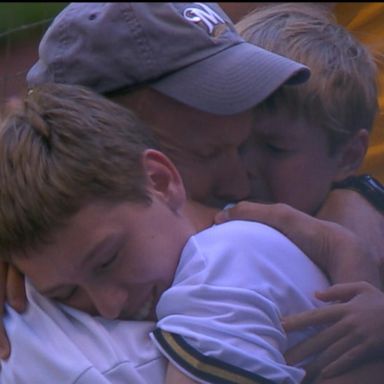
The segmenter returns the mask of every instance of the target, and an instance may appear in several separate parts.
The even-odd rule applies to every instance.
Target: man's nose
[[[246,171],[248,180],[249,180],[250,190],[249,199],[257,201],[270,201],[270,192],[266,183],[266,174],[267,164],[262,152],[254,143],[252,146],[248,147],[248,150],[243,151],[241,155],[242,162]]]
[[[261,151],[253,141],[250,141],[243,145],[241,151],[240,155],[242,163],[249,177],[256,177],[258,176],[263,165],[262,160]]]
[[[221,175],[221,179],[218,185],[220,185],[220,193],[221,197],[225,198],[230,201],[245,199],[249,196],[250,192],[250,186],[249,179],[246,168],[241,159],[238,153],[233,153],[229,160],[223,168],[223,172]]]

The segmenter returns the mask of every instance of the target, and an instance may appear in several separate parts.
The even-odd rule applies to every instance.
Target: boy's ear
[[[337,175],[334,181],[340,181],[344,179],[349,176],[353,175],[361,165],[368,148],[369,142],[369,132],[365,129],[360,129],[354,136],[348,140],[348,142],[341,147],[341,150],[338,156],[339,157],[338,164],[338,170]]]
[[[167,156],[161,152],[153,149],[146,149],[142,155],[142,161],[145,174],[147,178],[148,188],[152,194],[161,198],[173,211],[177,211],[184,203],[186,199],[186,194],[183,182],[179,173],[175,166]]]

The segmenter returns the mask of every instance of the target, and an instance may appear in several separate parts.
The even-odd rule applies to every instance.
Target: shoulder
[[[208,229],[197,234],[192,239],[192,243],[202,252],[206,255],[213,254],[219,254],[224,258],[236,259],[238,262],[244,258],[243,262],[248,263],[256,262],[258,264],[264,259],[272,260],[281,258],[292,257],[299,260],[307,259],[301,250],[284,235],[273,228],[261,223],[248,221],[235,220],[222,224],[213,226]],[[211,262],[216,261],[211,259]]]
[[[181,274],[188,276],[200,272],[206,273],[210,269],[215,269],[218,264],[221,270],[226,267],[230,268],[234,262],[237,270],[243,266],[245,267],[250,264],[260,263],[263,257],[271,252],[277,253],[277,249],[287,246],[294,247],[295,251],[300,252],[284,235],[270,227],[263,224],[249,221],[234,220],[220,225],[214,225],[196,234],[190,238],[184,248],[181,256],[177,274]]]
[[[207,282],[222,284],[249,284],[253,287],[263,280],[268,280],[276,284],[289,281],[295,281],[299,276],[310,275],[318,282],[324,282],[324,277],[318,268],[299,248],[280,232],[264,224],[248,221],[231,221],[226,223],[213,226],[195,235],[188,241],[181,258],[175,283],[182,281],[186,282],[193,281]]]
[[[256,241],[259,243],[270,243],[270,240],[274,240],[286,244],[292,244],[288,238],[280,232],[273,228],[264,224],[257,222],[241,220],[234,220],[218,225],[214,225],[192,237],[198,242],[211,243],[215,240],[219,240],[227,246],[233,245],[235,240],[251,241],[254,245]],[[236,243],[236,247],[248,244]]]

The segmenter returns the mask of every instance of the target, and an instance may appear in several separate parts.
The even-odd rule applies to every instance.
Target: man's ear
[[[153,149],[148,149],[143,152],[142,157],[143,168],[147,178],[148,187],[152,194],[163,200],[173,211],[177,211],[186,202],[186,194],[183,182],[179,173],[175,166],[167,156],[161,152]]]
[[[349,139],[347,143],[342,145],[340,150],[338,163],[338,171],[334,181],[339,181],[344,179],[349,176],[353,175],[361,165],[363,161],[368,148],[369,142],[369,132],[365,129],[360,129],[354,136]]]

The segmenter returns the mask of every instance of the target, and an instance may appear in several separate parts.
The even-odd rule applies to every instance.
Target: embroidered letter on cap
[[[211,35],[215,25],[221,24],[225,24],[225,21],[215,12],[203,3],[194,3],[198,5],[204,9],[192,7],[186,8],[183,13],[184,18],[195,23],[202,22],[207,28]]]

